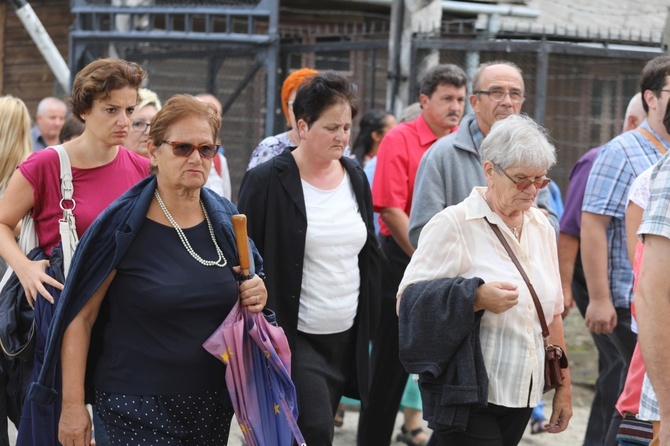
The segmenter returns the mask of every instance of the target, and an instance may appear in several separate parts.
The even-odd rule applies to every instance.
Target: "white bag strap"
[[[74,252],[79,240],[76,230],[76,220],[73,211],[76,206],[76,202],[73,198],[73,179],[70,161],[69,157],[65,149],[61,144],[52,148],[58,153],[60,161],[61,195],[60,207],[63,211],[63,217],[59,222],[59,231],[61,236],[65,277],[67,277]]]

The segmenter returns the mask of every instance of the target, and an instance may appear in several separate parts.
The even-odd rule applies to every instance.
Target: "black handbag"
[[[499,228],[487,219],[487,221],[498,238],[523,278],[529,289],[536,309],[542,330],[542,336],[544,341],[545,351],[545,362],[544,375],[545,381],[543,389],[545,393],[552,389],[557,389],[563,385],[564,376],[561,369],[568,368],[568,359],[561,347],[548,342],[550,334],[539,299],[529,279],[511,248],[505,239]]]
[[[0,347],[4,355],[9,359],[19,358],[25,360],[32,358],[35,344],[35,332],[34,309],[28,304],[25,292],[15,272],[13,272],[0,292]],[[27,254],[28,259],[35,261],[47,258],[41,248],[36,247]]]

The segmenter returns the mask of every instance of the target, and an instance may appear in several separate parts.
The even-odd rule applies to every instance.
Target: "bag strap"
[[[639,127],[635,130],[647,138],[661,153],[662,154],[666,154],[667,150],[663,145],[658,139],[658,138],[646,129]]]
[[[68,273],[74,251],[79,240],[76,230],[76,220],[73,211],[76,206],[76,203],[73,197],[73,176],[69,157],[63,145],[58,145],[52,148],[58,153],[60,164],[61,194],[60,206],[63,211],[63,217],[59,222],[59,230],[61,237],[61,244],[63,253],[64,273],[66,277]]]
[[[61,203],[61,209],[63,206],[63,201],[71,201],[74,206],[73,194],[72,171],[69,157],[63,145],[58,145],[52,148],[58,153],[60,162],[61,195],[62,196]]]
[[[524,270],[499,228],[488,220],[488,218],[485,218],[487,222],[491,227],[493,231],[501,242],[506,251],[523,278],[530,291],[538,316],[542,330],[542,333],[545,344],[545,346],[548,345],[549,335],[550,335],[542,307],[536,292]]]

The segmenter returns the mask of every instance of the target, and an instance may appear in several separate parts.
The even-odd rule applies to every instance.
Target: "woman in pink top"
[[[149,173],[149,160],[119,146],[127,136],[135,107],[138,102],[138,89],[145,76],[144,70],[137,64],[121,60],[101,59],[89,64],[76,75],[70,101],[72,114],[87,126],[80,137],[63,144],[72,166],[74,192],[73,197],[77,231],[80,237],[97,216],[113,201]],[[49,257],[61,241],[57,223],[61,217],[60,164],[57,152],[48,148],[31,155],[14,173],[0,202],[0,254],[14,270],[25,290],[29,303],[35,306],[35,318],[37,329],[34,370],[38,372],[42,359],[44,344],[57,299],[64,284],[53,276],[63,277],[63,272],[53,271],[48,260],[32,261],[21,251],[14,237],[13,229],[27,212],[34,218],[41,250]],[[19,430],[18,445],[57,445],[57,428],[61,405],[59,401],[51,407],[36,407],[28,402],[24,407]]]

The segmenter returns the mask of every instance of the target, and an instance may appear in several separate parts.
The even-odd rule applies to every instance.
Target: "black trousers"
[[[298,331],[296,341],[296,347],[292,354],[292,378],[295,384],[299,410],[298,425],[307,445],[314,446],[331,446],[334,435],[334,427],[333,420],[336,410],[345,388],[348,371],[355,356],[355,326],[348,330],[340,333],[322,335],[305,333]]]
[[[594,396],[583,442],[583,446],[617,446],[615,438],[622,417],[615,408],[621,388],[621,378],[625,369],[623,358],[610,336],[591,333],[592,338],[598,353],[598,376],[595,383]],[[572,286],[573,298],[583,318],[589,302],[588,292],[579,253],[575,265]],[[613,431],[609,435],[608,431]]]
[[[410,258],[391,237],[380,236],[380,243],[386,258],[382,263],[382,280],[379,325],[372,343],[371,364],[371,378],[369,392],[369,406],[361,411],[358,430],[358,446],[389,446],[402,395],[409,375],[402,365],[399,358],[399,345],[398,318],[396,312],[396,294]]]
[[[465,432],[449,433],[435,432],[441,446],[515,446],[520,442],[531,416],[532,408],[511,408],[490,404],[486,407],[472,409],[470,414]]]

